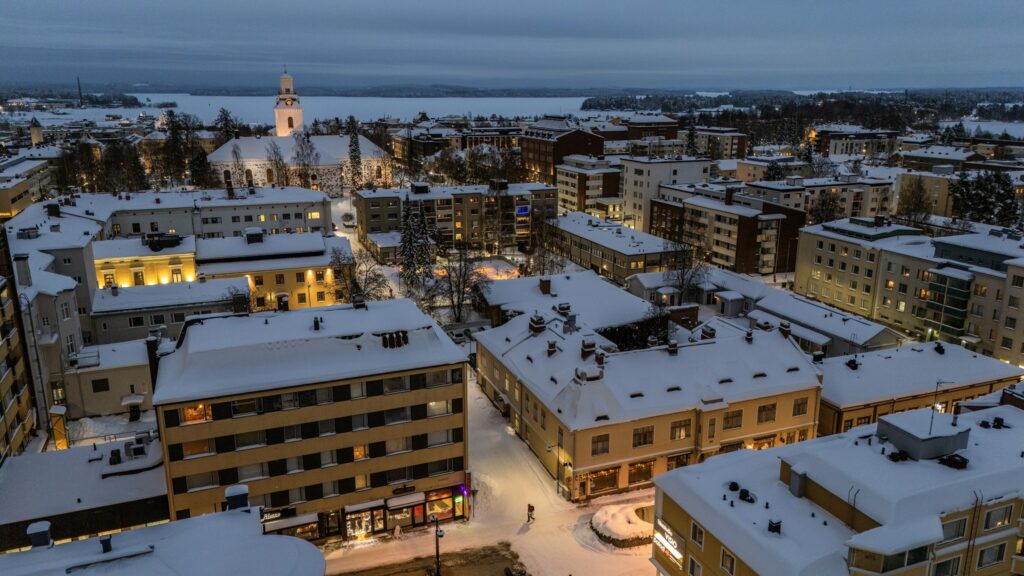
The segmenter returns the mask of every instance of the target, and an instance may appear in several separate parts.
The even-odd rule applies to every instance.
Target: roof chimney
[[[546,325],[543,317],[536,314],[531,316],[529,322],[529,330],[531,334],[538,334],[544,332]]]
[[[753,343],[754,336],[753,335],[753,331],[749,328],[746,332],[745,337],[745,341],[748,343]]]
[[[102,553],[106,554],[112,551],[112,535],[108,534],[99,538]]]
[[[31,523],[27,528],[26,532],[29,539],[30,543],[33,548],[42,547],[51,547],[53,543],[50,533],[51,522],[43,520]]]
[[[555,340],[549,340],[547,344],[548,344],[547,350],[547,354],[549,357],[553,355],[557,352],[557,345]]]
[[[111,296],[115,297],[118,296],[119,292],[119,287],[117,284],[113,284],[110,286]]]
[[[320,322],[319,317],[314,317],[313,322],[313,330],[315,331],[319,331],[320,329]]]
[[[714,339],[716,335],[716,329],[710,326],[705,325],[701,331],[701,340]]]
[[[545,295],[549,295],[551,287],[551,282],[550,278],[543,277],[539,279],[539,286],[541,293]]]
[[[733,203],[734,190],[732,188],[726,188],[725,193],[724,203],[727,205],[732,205]]]
[[[779,327],[779,332],[784,338],[789,338],[791,334],[791,326],[790,322],[786,321],[781,321]]]
[[[595,352],[596,348],[595,341],[586,339],[582,341],[581,348],[581,358],[586,359]]]
[[[361,294],[355,294],[352,299],[352,303],[353,309],[366,309],[366,304],[364,296]]]
[[[225,490],[225,495],[227,503],[227,510],[234,510],[247,507],[249,506],[248,496],[250,492],[246,484],[236,484],[227,487]]]
[[[21,286],[32,286],[32,278],[29,263],[29,254],[22,253],[14,255],[14,259],[18,282]]]
[[[201,272],[198,275],[198,280],[201,284],[206,282],[206,277],[205,273]]]
[[[595,357],[596,363],[598,366],[602,366],[605,364],[606,356],[605,358],[605,353],[602,351],[598,351]]]
[[[667,350],[668,354],[674,356],[678,354],[678,342],[674,339],[670,339],[668,343]]]

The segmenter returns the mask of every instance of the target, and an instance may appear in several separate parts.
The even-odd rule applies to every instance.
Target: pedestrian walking
[[[534,514],[535,508],[532,504],[528,504],[528,517],[527,522],[529,523],[533,521],[534,521]]]

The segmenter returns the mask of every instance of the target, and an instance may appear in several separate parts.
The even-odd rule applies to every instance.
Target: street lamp
[[[430,521],[434,523],[435,529],[435,576],[440,576],[441,572],[440,552],[439,545],[440,540],[444,535],[444,531],[439,528],[439,521],[436,515],[430,515]]]

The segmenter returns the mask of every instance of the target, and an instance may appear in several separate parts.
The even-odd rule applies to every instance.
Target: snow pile
[[[630,547],[650,544],[653,537],[653,525],[641,519],[636,513],[637,503],[629,504],[615,504],[603,506],[593,516],[590,523],[592,528],[601,539],[620,547]]]

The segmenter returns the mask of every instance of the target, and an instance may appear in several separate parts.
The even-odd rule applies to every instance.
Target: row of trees
[[[71,187],[77,187],[87,191],[123,192],[144,189],[148,187],[147,177],[137,149],[132,145],[122,141],[113,141],[102,148],[82,141],[63,153],[56,166],[55,181],[59,190],[66,190]]]
[[[1011,179],[1005,172],[983,172],[970,179],[963,172],[959,179],[951,185],[950,192],[953,202],[953,210],[962,219],[970,221],[1007,227],[1017,227],[1021,225],[1021,206]]]
[[[486,183],[493,179],[501,179],[511,182],[519,182],[526,179],[526,173],[519,151],[509,148],[502,148],[486,145],[482,145],[462,151],[445,148],[426,161],[425,170],[436,176],[443,176],[446,182],[453,184],[479,184]]]

